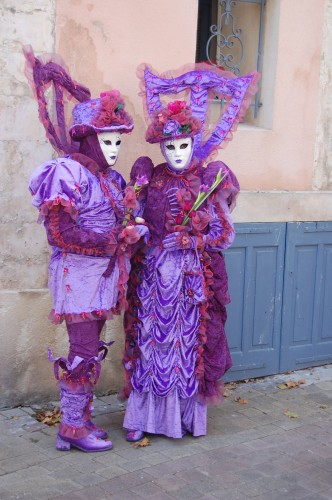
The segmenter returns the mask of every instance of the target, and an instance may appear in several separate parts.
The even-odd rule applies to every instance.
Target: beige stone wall
[[[321,55],[319,102],[319,107],[317,119],[316,140],[315,148],[313,188],[316,190],[332,190],[332,0],[325,0],[323,36],[323,49]]]
[[[31,205],[31,198],[27,189],[27,185],[30,173],[36,165],[52,155],[52,150],[46,140],[36,112],[36,105],[23,72],[24,62],[22,46],[30,43],[36,51],[54,52],[55,5],[51,0],[35,0],[31,1],[9,0],[0,3],[1,26],[0,35],[1,82],[0,89],[1,129],[0,154],[1,195],[0,199],[1,215],[1,256],[0,273],[1,287],[0,304],[0,407],[8,405],[40,398],[41,393],[46,395],[50,385],[47,381],[45,365],[41,362],[44,342],[50,342],[52,333],[45,321],[45,304],[48,299],[44,291],[47,284],[47,267],[48,251],[42,229],[35,224],[36,214]]]
[[[66,335],[63,327],[54,328],[46,319],[51,305],[47,285],[47,265],[49,253],[43,228],[35,223],[37,215],[27,190],[28,177],[36,166],[53,155],[37,117],[37,107],[23,73],[22,45],[30,43],[37,54],[56,51],[64,57],[74,78],[90,87],[94,96],[111,87],[121,89],[135,122],[135,132],[126,138],[116,166],[127,179],[132,162],[140,155],[147,154],[156,162],[162,159],[157,147],[144,142],[145,125],[135,72],[138,63],[147,62],[160,72],[177,67],[194,60],[197,16],[197,0],[33,0],[3,0],[0,4],[0,64],[1,153],[0,160],[1,258],[0,273],[0,407],[57,397],[50,365],[46,359],[46,348],[49,344],[57,355],[67,355]],[[269,84],[264,98],[271,108],[259,127],[244,125],[240,127],[229,147],[218,155],[238,174],[243,189],[234,218],[236,222],[332,220],[331,144],[332,140],[331,102],[332,46],[332,0],[268,0],[268,23],[270,38],[265,45],[267,54],[274,53],[264,61]],[[119,390],[122,380],[120,365],[122,342],[122,326],[119,318],[106,326],[105,339],[117,341],[105,363],[99,390],[103,392]]]

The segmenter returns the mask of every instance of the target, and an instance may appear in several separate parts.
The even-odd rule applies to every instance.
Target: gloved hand
[[[197,244],[197,240],[195,236],[189,236],[187,232],[175,232],[167,235],[161,244],[163,248],[169,251],[182,250],[186,250],[196,248]]]
[[[149,237],[149,232],[148,228],[144,225],[138,224],[139,225],[131,226],[126,226],[121,232],[118,237],[119,241],[123,241],[125,244],[129,244],[130,245],[135,244],[142,236],[145,239]]]
[[[141,238],[143,237],[144,241],[147,242],[149,238],[150,235],[148,227],[145,225],[144,225],[139,224],[135,226],[136,229]]]

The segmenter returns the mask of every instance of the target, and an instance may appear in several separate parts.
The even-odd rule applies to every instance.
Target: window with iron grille
[[[267,0],[199,0],[196,54],[196,62],[204,61],[232,72],[236,75],[240,75],[256,69],[261,73],[261,85],[264,84],[263,72],[264,35],[266,24],[266,14]],[[266,116],[262,119],[263,94],[260,90],[251,109],[247,114],[246,122],[256,125],[262,125],[262,120],[268,126]],[[268,0],[273,4],[276,0]]]

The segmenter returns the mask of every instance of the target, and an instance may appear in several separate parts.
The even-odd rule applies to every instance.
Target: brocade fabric
[[[143,215],[150,230],[150,240],[144,253],[133,259],[131,276],[127,295],[129,308],[125,315],[126,347],[124,362],[127,373],[127,383],[123,394],[129,398],[123,427],[133,430],[164,434],[170,437],[181,438],[186,431],[196,436],[206,434],[206,403],[217,402],[221,397],[219,380],[231,365],[231,360],[224,327],[227,316],[225,306],[229,301],[227,275],[222,250],[230,246],[234,238],[234,230],[230,215],[229,207],[233,205],[239,189],[235,175],[221,162],[213,162],[204,168],[193,163],[189,169],[179,174],[170,171],[165,163],[155,168],[149,184],[145,208]],[[191,207],[204,183],[211,185],[221,167],[226,178],[200,209],[209,216],[210,223],[200,231],[191,227],[189,232],[197,241],[196,248],[167,250],[163,248],[162,242],[169,233],[180,231],[175,221],[181,210],[178,194],[183,190],[191,195]],[[199,241],[205,241],[205,246],[200,245]]]
[[[96,235],[96,241],[114,229],[118,224],[119,215],[123,212],[122,200],[123,196],[124,181],[119,173],[110,168],[101,174],[91,171],[82,164],[69,157],[65,157],[43,163],[33,173],[30,179],[29,187],[33,197],[32,203],[46,219],[49,212],[55,207],[60,205],[72,214],[78,229],[91,231]],[[49,286],[53,300],[53,309],[50,316],[53,322],[58,323],[65,318],[68,323],[89,320],[98,320],[112,318],[112,311],[117,305],[118,298],[119,266],[117,260],[112,271],[108,276],[103,276],[108,267],[111,258],[107,256],[87,255],[69,252],[58,246],[53,245],[49,266]],[[129,270],[129,259],[123,261],[127,273]]]

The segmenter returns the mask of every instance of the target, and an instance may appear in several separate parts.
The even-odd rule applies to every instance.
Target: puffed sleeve
[[[203,183],[209,186],[212,185],[220,169],[222,170],[222,176],[225,176],[223,181],[219,185],[208,200],[208,208],[211,219],[209,223],[209,231],[204,237],[206,250],[218,251],[226,249],[232,244],[235,234],[233,223],[231,219],[230,212],[234,208],[239,189],[239,184],[233,172],[222,162],[212,162],[207,166],[203,176]]]
[[[222,175],[225,175],[225,177],[221,184],[218,187],[216,191],[219,199],[225,200],[229,208],[230,212],[232,212],[236,205],[236,200],[239,193],[240,189],[239,183],[235,175],[229,167],[224,163],[220,161],[216,161],[208,164],[204,172],[203,179],[203,183],[209,186],[212,185],[220,169],[222,169]]]
[[[136,181],[138,177],[140,177],[145,176],[148,182],[149,182],[152,176],[153,170],[153,163],[152,161],[149,157],[143,156],[137,159],[134,164],[131,170],[130,177],[131,182],[134,184]]]
[[[44,163],[35,170],[30,178],[29,189],[33,196],[32,204],[38,208],[40,213],[39,221],[43,220],[46,230],[49,244],[58,247],[67,252],[93,256],[111,256],[117,251],[117,234],[111,231],[100,234],[90,229],[80,227],[75,220],[77,213],[81,207],[83,194],[88,197],[89,185],[86,170],[77,162],[67,158],[61,158],[56,160]]]
[[[34,171],[30,178],[29,185],[30,192],[33,196],[32,204],[40,210],[41,219],[51,210],[53,206],[62,205],[67,212],[74,216],[82,206],[82,196],[88,189],[89,184],[86,171],[79,163],[68,158],[60,158],[55,160],[43,163]]]
[[[134,216],[142,216],[146,204],[147,192],[147,188],[149,184],[153,174],[153,168],[154,168],[152,160],[149,157],[143,156],[137,159],[134,164],[131,170],[130,177],[130,185],[134,186],[133,185],[141,183],[142,187],[136,196],[138,203],[138,208],[134,212]]]

